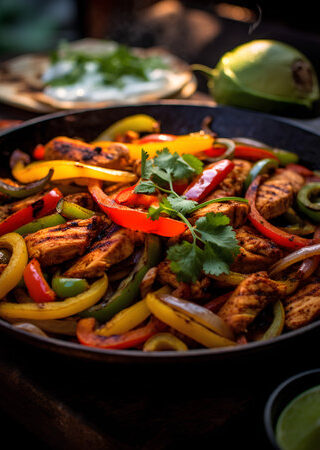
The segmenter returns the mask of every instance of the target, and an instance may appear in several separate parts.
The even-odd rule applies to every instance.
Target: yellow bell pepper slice
[[[64,318],[78,313],[92,306],[100,300],[107,290],[108,284],[108,279],[105,274],[103,277],[93,283],[88,290],[76,296],[67,299],[63,301],[59,301],[43,303],[25,303],[19,304],[7,302],[0,303],[0,317],[11,319],[34,319],[38,320],[57,319]]]
[[[23,273],[28,261],[28,254],[25,242],[22,236],[17,233],[12,232],[1,236],[0,241],[0,249],[4,248],[12,251],[12,253],[8,264],[0,276],[0,299],[1,299],[18,284],[22,277]]]
[[[230,271],[228,274],[221,274],[217,276],[215,275],[210,275],[210,278],[212,278],[224,284],[225,285],[232,286],[236,286],[238,285],[247,278],[247,275],[240,273]]]
[[[12,173],[15,179],[22,183],[27,183],[35,181],[42,178],[47,174],[49,169],[53,167],[54,171],[51,181],[66,179],[81,178],[88,178],[117,183],[130,183],[135,182],[137,178],[134,173],[124,171],[109,169],[91,165],[89,165],[74,161],[62,160],[51,160],[47,161],[37,161],[25,166],[19,161],[12,170]]]
[[[146,301],[147,305],[150,310],[158,319],[187,336],[206,347],[211,348],[229,346],[235,345],[236,344],[232,341],[216,334],[198,322],[193,318],[174,309],[163,303],[154,293],[147,294]]]
[[[139,132],[154,133],[159,131],[159,124],[153,117],[143,114],[136,114],[124,118],[114,123],[99,135],[94,142],[99,141],[114,141],[117,136],[121,135],[130,130],[131,131]]]
[[[149,352],[152,351],[163,351],[167,350],[178,351],[187,351],[188,349],[187,345],[181,340],[172,334],[170,333],[158,333],[150,338],[146,341],[143,347],[143,351]]]
[[[104,325],[96,330],[96,334],[104,336],[109,336],[121,334],[125,333],[131,330],[143,322],[151,313],[148,307],[145,299],[144,299],[129,307],[124,309],[117,314],[110,320]],[[170,291],[170,287],[165,286],[154,293],[159,295],[171,292]]]
[[[96,330],[96,334],[104,336],[109,336],[121,334],[125,333],[129,331],[137,326],[145,320],[151,314],[148,308],[145,300],[141,300],[135,304],[121,311],[102,327]]]
[[[172,141],[158,142],[153,142],[141,144],[127,143],[125,144],[129,151],[129,154],[132,159],[141,159],[141,153],[142,149],[147,152],[150,158],[156,157],[157,151],[163,150],[163,148],[167,148],[172,153],[176,152],[179,154],[195,154],[208,149],[212,147],[214,141],[213,137],[208,135],[194,134],[182,136]],[[110,142],[97,141],[96,145],[103,148],[109,146]]]

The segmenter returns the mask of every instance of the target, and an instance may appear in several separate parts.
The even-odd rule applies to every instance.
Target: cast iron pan
[[[299,154],[303,162],[307,163],[310,168],[319,168],[318,155],[320,148],[320,134],[313,133],[302,127],[298,127],[288,120],[250,111],[226,107],[216,107],[172,101],[162,101],[155,104],[147,104],[63,113],[57,113],[30,120],[20,126],[0,134],[0,151],[1,175],[8,174],[8,162],[10,153],[17,148],[27,152],[32,150],[37,143],[45,143],[55,136],[64,135],[74,138],[79,137],[89,141],[94,139],[100,132],[116,120],[132,114],[142,113],[149,114],[161,121],[162,132],[181,134],[199,130],[204,117],[209,115],[213,117],[213,128],[220,136],[229,137],[243,136],[255,138],[275,146],[293,151]],[[220,363],[224,361],[242,363],[249,360],[253,362],[278,357],[295,358],[320,337],[320,320],[301,329],[280,336],[272,340],[248,344],[233,348],[191,350],[187,352],[166,352],[144,353],[140,351],[124,350],[105,350],[87,347],[58,339],[35,336],[14,327],[0,319],[0,330],[13,337],[28,344],[63,355],[90,360],[112,363],[187,363],[191,362]]]

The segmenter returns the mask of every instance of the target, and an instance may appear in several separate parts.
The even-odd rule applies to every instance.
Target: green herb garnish
[[[156,56],[140,57],[133,53],[130,48],[124,45],[118,45],[113,51],[96,54],[72,49],[64,42],[51,56],[51,64],[56,64],[62,61],[70,61],[73,65],[68,73],[55,77],[46,82],[47,85],[54,86],[60,86],[73,84],[80,80],[87,72],[88,63],[94,63],[96,66],[96,72],[102,76],[102,84],[109,85],[115,85],[121,87],[123,83],[122,77],[130,75],[142,80],[149,81],[149,72],[154,69],[159,68],[166,69],[167,65],[161,58]]]
[[[208,204],[232,200],[246,202],[248,200],[237,197],[226,197],[210,200],[200,204],[177,194],[173,188],[173,182],[184,179],[188,180],[202,172],[203,164],[199,159],[192,155],[185,155],[181,156],[176,153],[172,154],[166,148],[157,152],[157,157],[148,160],[148,154],[142,150],[142,179],[135,189],[135,193],[154,194],[157,190],[167,195],[162,197],[158,207],[149,207],[148,216],[153,220],[159,219],[160,215],[164,213],[174,218],[182,220],[187,226],[192,236],[192,243],[184,240],[179,244],[175,244],[168,249],[167,256],[171,263],[171,270],[176,274],[179,281],[194,282],[198,279],[202,272],[217,276],[223,273],[229,273],[229,267],[239,252],[239,247],[235,233],[230,225],[230,218],[220,213],[209,213],[197,220],[194,225],[190,223],[187,216]]]

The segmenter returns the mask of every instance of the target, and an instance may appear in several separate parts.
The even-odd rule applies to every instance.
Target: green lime
[[[285,408],[282,412],[278,420],[276,427],[276,439],[279,445],[282,450],[315,450],[320,449],[320,385],[304,392],[292,400]]]
[[[239,46],[224,54],[214,69],[210,69],[205,66],[195,65],[193,69],[205,72],[209,76],[208,86],[214,99],[219,103],[248,108],[269,112],[284,112],[288,110],[292,111],[294,107],[304,110],[309,110],[313,108],[315,102],[319,100],[319,87],[316,73],[310,61],[299,51],[293,47],[281,42],[273,40],[254,40]]]

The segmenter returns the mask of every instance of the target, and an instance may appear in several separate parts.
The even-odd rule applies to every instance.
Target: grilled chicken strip
[[[234,160],[235,166],[233,170],[228,175],[220,184],[216,190],[203,200],[206,201],[222,197],[236,196],[241,194],[244,182],[252,166],[250,162],[238,159]],[[191,222],[193,223],[201,217],[205,216],[208,212],[217,213],[221,213],[227,215],[230,219],[230,225],[236,228],[244,224],[249,212],[249,207],[247,204],[238,202],[231,201],[227,202],[215,203],[208,205],[194,213],[191,218]]]
[[[211,282],[208,277],[204,277],[196,282],[191,284],[184,283],[178,281],[176,275],[171,271],[170,266],[170,260],[163,260],[158,266],[157,274],[157,278],[160,283],[165,285],[169,285],[176,289],[174,293],[176,296],[187,299],[204,299],[209,297],[209,293],[207,290]]]
[[[249,161],[238,159],[234,159],[233,162],[235,166],[231,172],[227,176],[220,184],[219,186],[206,200],[213,198],[216,198],[230,196],[237,196],[241,194],[244,182],[252,167],[252,165]]]
[[[304,178],[298,174],[289,170],[283,169],[278,169],[275,174],[261,184],[257,192],[256,205],[258,210],[264,218],[269,219],[279,216],[287,211],[287,210],[292,204],[294,198],[294,194],[297,193],[304,183]]]
[[[286,298],[284,302],[285,312],[285,323],[286,327],[292,330],[302,327],[314,321],[318,317],[320,316],[320,278],[313,277],[311,282],[294,293],[291,297]]]
[[[45,191],[23,199],[17,201],[12,203],[10,203],[0,206],[0,220],[3,220],[10,215],[32,204],[42,198],[48,191]]]
[[[69,277],[92,278],[98,277],[103,275],[107,269],[113,265],[122,261],[128,257],[133,253],[136,243],[143,243],[143,235],[142,233],[119,227],[118,225],[113,224],[108,228],[103,231],[92,244],[86,254],[79,259],[65,272],[65,276]]]
[[[107,226],[111,221],[101,216],[93,216],[92,218],[83,220],[74,220],[61,225],[40,230],[25,237],[25,241],[27,246],[29,257],[38,259],[41,265],[48,266],[59,264],[81,255],[86,251],[92,241],[100,231],[103,226]]]
[[[227,301],[218,312],[218,315],[229,324],[236,333],[242,333],[247,331],[247,328],[261,311],[269,304],[274,302],[283,296],[285,292],[281,285],[272,280],[268,277],[266,272],[262,271],[250,275],[243,281],[239,285]]]
[[[230,225],[236,228],[242,225],[246,222],[249,211],[249,205],[245,203],[241,202],[231,201],[227,201],[229,202],[214,203],[206,206],[198,210],[191,215],[190,222],[193,224],[200,218],[211,212],[214,213],[221,213],[229,217],[230,221]]]
[[[107,147],[102,148],[93,144],[86,143],[82,141],[62,136],[59,136],[48,142],[45,147],[45,160],[71,160],[93,165],[97,165],[101,167],[119,169],[127,162],[129,155],[127,147],[121,143],[112,143]]]
[[[240,252],[233,263],[230,268],[233,271],[243,273],[251,273],[267,269],[272,264],[281,258],[282,258],[283,254],[282,250],[272,241],[259,234],[256,230],[249,226],[244,226],[236,230],[236,235],[240,248]]]

